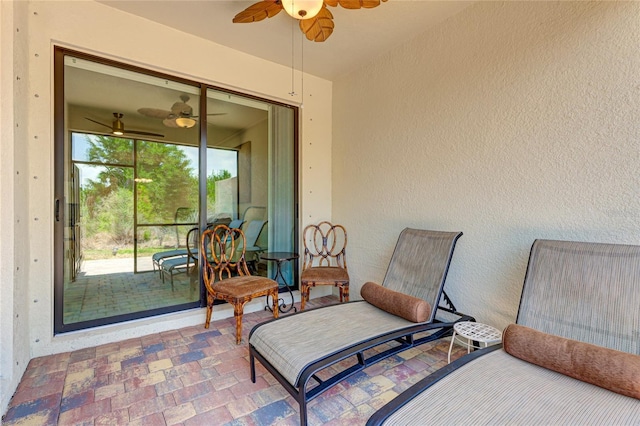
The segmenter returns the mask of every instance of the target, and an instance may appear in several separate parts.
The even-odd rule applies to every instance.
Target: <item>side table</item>
[[[291,303],[287,309],[284,299],[280,299],[279,310],[281,312],[288,312],[292,309],[296,312],[297,310],[294,306],[294,297],[291,289],[289,285],[286,281],[282,272],[282,264],[285,262],[292,261],[299,258],[298,253],[288,252],[268,252],[261,254],[260,258],[266,261],[276,262],[276,272],[273,278],[279,284],[280,288],[286,287],[286,288],[290,294],[291,299]],[[267,304],[265,308],[271,310],[271,307],[267,296]]]
[[[502,337],[502,333],[496,328],[486,324],[466,321],[454,323],[453,329],[454,329],[451,339],[448,355],[448,362],[451,363],[451,356],[453,345],[457,335],[467,340],[466,342],[458,338],[458,342],[467,346],[467,353],[469,353],[471,348],[477,349],[481,348],[480,344],[484,343],[484,347],[501,342]],[[477,347],[471,342],[473,342],[479,342]]]

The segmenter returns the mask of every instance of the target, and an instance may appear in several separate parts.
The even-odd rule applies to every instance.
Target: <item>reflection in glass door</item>
[[[63,67],[57,67],[56,84],[64,88],[63,99],[55,98],[64,117],[64,139],[58,140],[56,150],[61,160],[56,167],[64,170],[57,178],[62,180],[61,215],[65,224],[62,245],[62,282],[56,282],[56,332],[67,331],[200,306],[200,290],[196,248],[198,235],[188,231],[199,226],[200,134],[196,119],[199,115],[199,85],[153,76],[73,54],[65,55],[61,49],[56,51],[56,60]]]
[[[221,169],[207,168],[207,216],[209,223],[213,220],[231,220],[240,225],[247,239],[246,256],[251,273],[266,276],[274,276],[273,266],[262,259],[261,255],[267,251],[295,252],[297,238],[295,207],[296,203],[296,118],[295,109],[234,93],[211,89],[206,92],[207,110],[213,115],[208,118],[207,137],[207,164],[232,164],[234,158],[221,156],[220,148],[236,151],[235,163],[237,174],[225,175],[226,179],[213,183],[213,176],[220,176]],[[286,282],[296,288],[295,263],[289,262],[283,268]],[[243,117],[242,121],[229,119],[228,117]],[[211,193],[216,193],[215,203],[212,202]]]
[[[59,333],[203,306],[203,294],[198,253],[199,232],[206,227],[219,223],[239,223],[250,238],[246,248],[253,273],[267,275],[273,273],[259,255],[268,250],[296,251],[296,110],[290,107],[143,70],[60,48],[55,48],[56,173],[55,306],[55,332]],[[287,281],[295,285],[295,270],[291,264]]]

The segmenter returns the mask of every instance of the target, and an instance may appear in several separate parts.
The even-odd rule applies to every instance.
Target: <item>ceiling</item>
[[[272,18],[249,24],[232,24],[232,17],[256,1],[182,0],[150,1],[146,0],[99,0],[99,2],[121,10],[254,56],[290,67],[294,64],[296,69],[300,69],[302,64],[305,72],[330,80],[334,79],[357,68],[408,40],[426,31],[431,27],[457,13],[474,2],[462,1],[390,0],[373,9],[348,10],[340,7],[328,7],[334,17],[335,30],[327,42],[317,43],[306,40],[297,26],[298,22],[282,11]]]

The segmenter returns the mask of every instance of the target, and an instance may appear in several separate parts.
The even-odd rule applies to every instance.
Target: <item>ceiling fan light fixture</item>
[[[314,17],[318,14],[321,9],[323,5],[323,0],[281,0],[284,10],[292,17],[296,19],[303,20],[310,19]]]
[[[115,120],[113,121],[112,130],[112,134],[119,136],[122,136],[124,133],[124,125],[121,119],[123,115],[124,114],[117,113],[113,113]]]
[[[177,117],[175,121],[178,126],[182,128],[191,128],[196,125],[196,120],[192,118],[188,117]]]

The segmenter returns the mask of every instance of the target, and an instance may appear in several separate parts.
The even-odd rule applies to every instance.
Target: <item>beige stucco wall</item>
[[[4,413],[7,404],[30,358],[28,300],[30,296],[27,283],[31,276],[28,238],[30,225],[33,221],[29,214],[29,187],[31,183],[28,173],[26,144],[29,122],[26,99],[29,85],[26,66],[27,57],[28,33],[26,22],[25,5],[18,2],[1,1],[0,7],[0,232],[0,412]]]
[[[334,83],[333,118],[333,219],[349,229],[349,265],[354,297],[359,294],[359,286],[367,280],[381,280],[399,232],[405,227],[465,232],[455,251],[446,288],[460,310],[475,315],[477,319],[502,328],[515,319],[530,247],[535,238],[562,239],[640,244],[640,2],[479,2],[417,38]]]
[[[305,99],[290,96],[291,70],[122,12],[92,1],[74,1],[12,2],[2,0],[2,72],[0,79],[2,94],[2,118],[0,187],[2,198],[0,221],[3,230],[0,242],[0,318],[3,322],[1,367],[0,411],[4,411],[29,358],[61,352],[204,322],[204,310],[189,311],[53,337],[53,45],[58,45],[196,80],[295,105],[305,104],[299,116],[318,125],[306,126],[301,123],[303,144],[300,155],[300,171],[312,169],[324,176],[330,175],[331,123],[332,82],[307,75],[304,80]],[[303,183],[300,190],[301,216],[329,218],[331,213],[330,182],[325,182],[324,191],[313,191]],[[213,318],[233,316],[232,309],[218,308]],[[245,312],[263,308],[259,301],[245,308]],[[22,84],[15,84],[16,74],[22,74]],[[11,129],[15,121],[19,121],[20,127]]]

